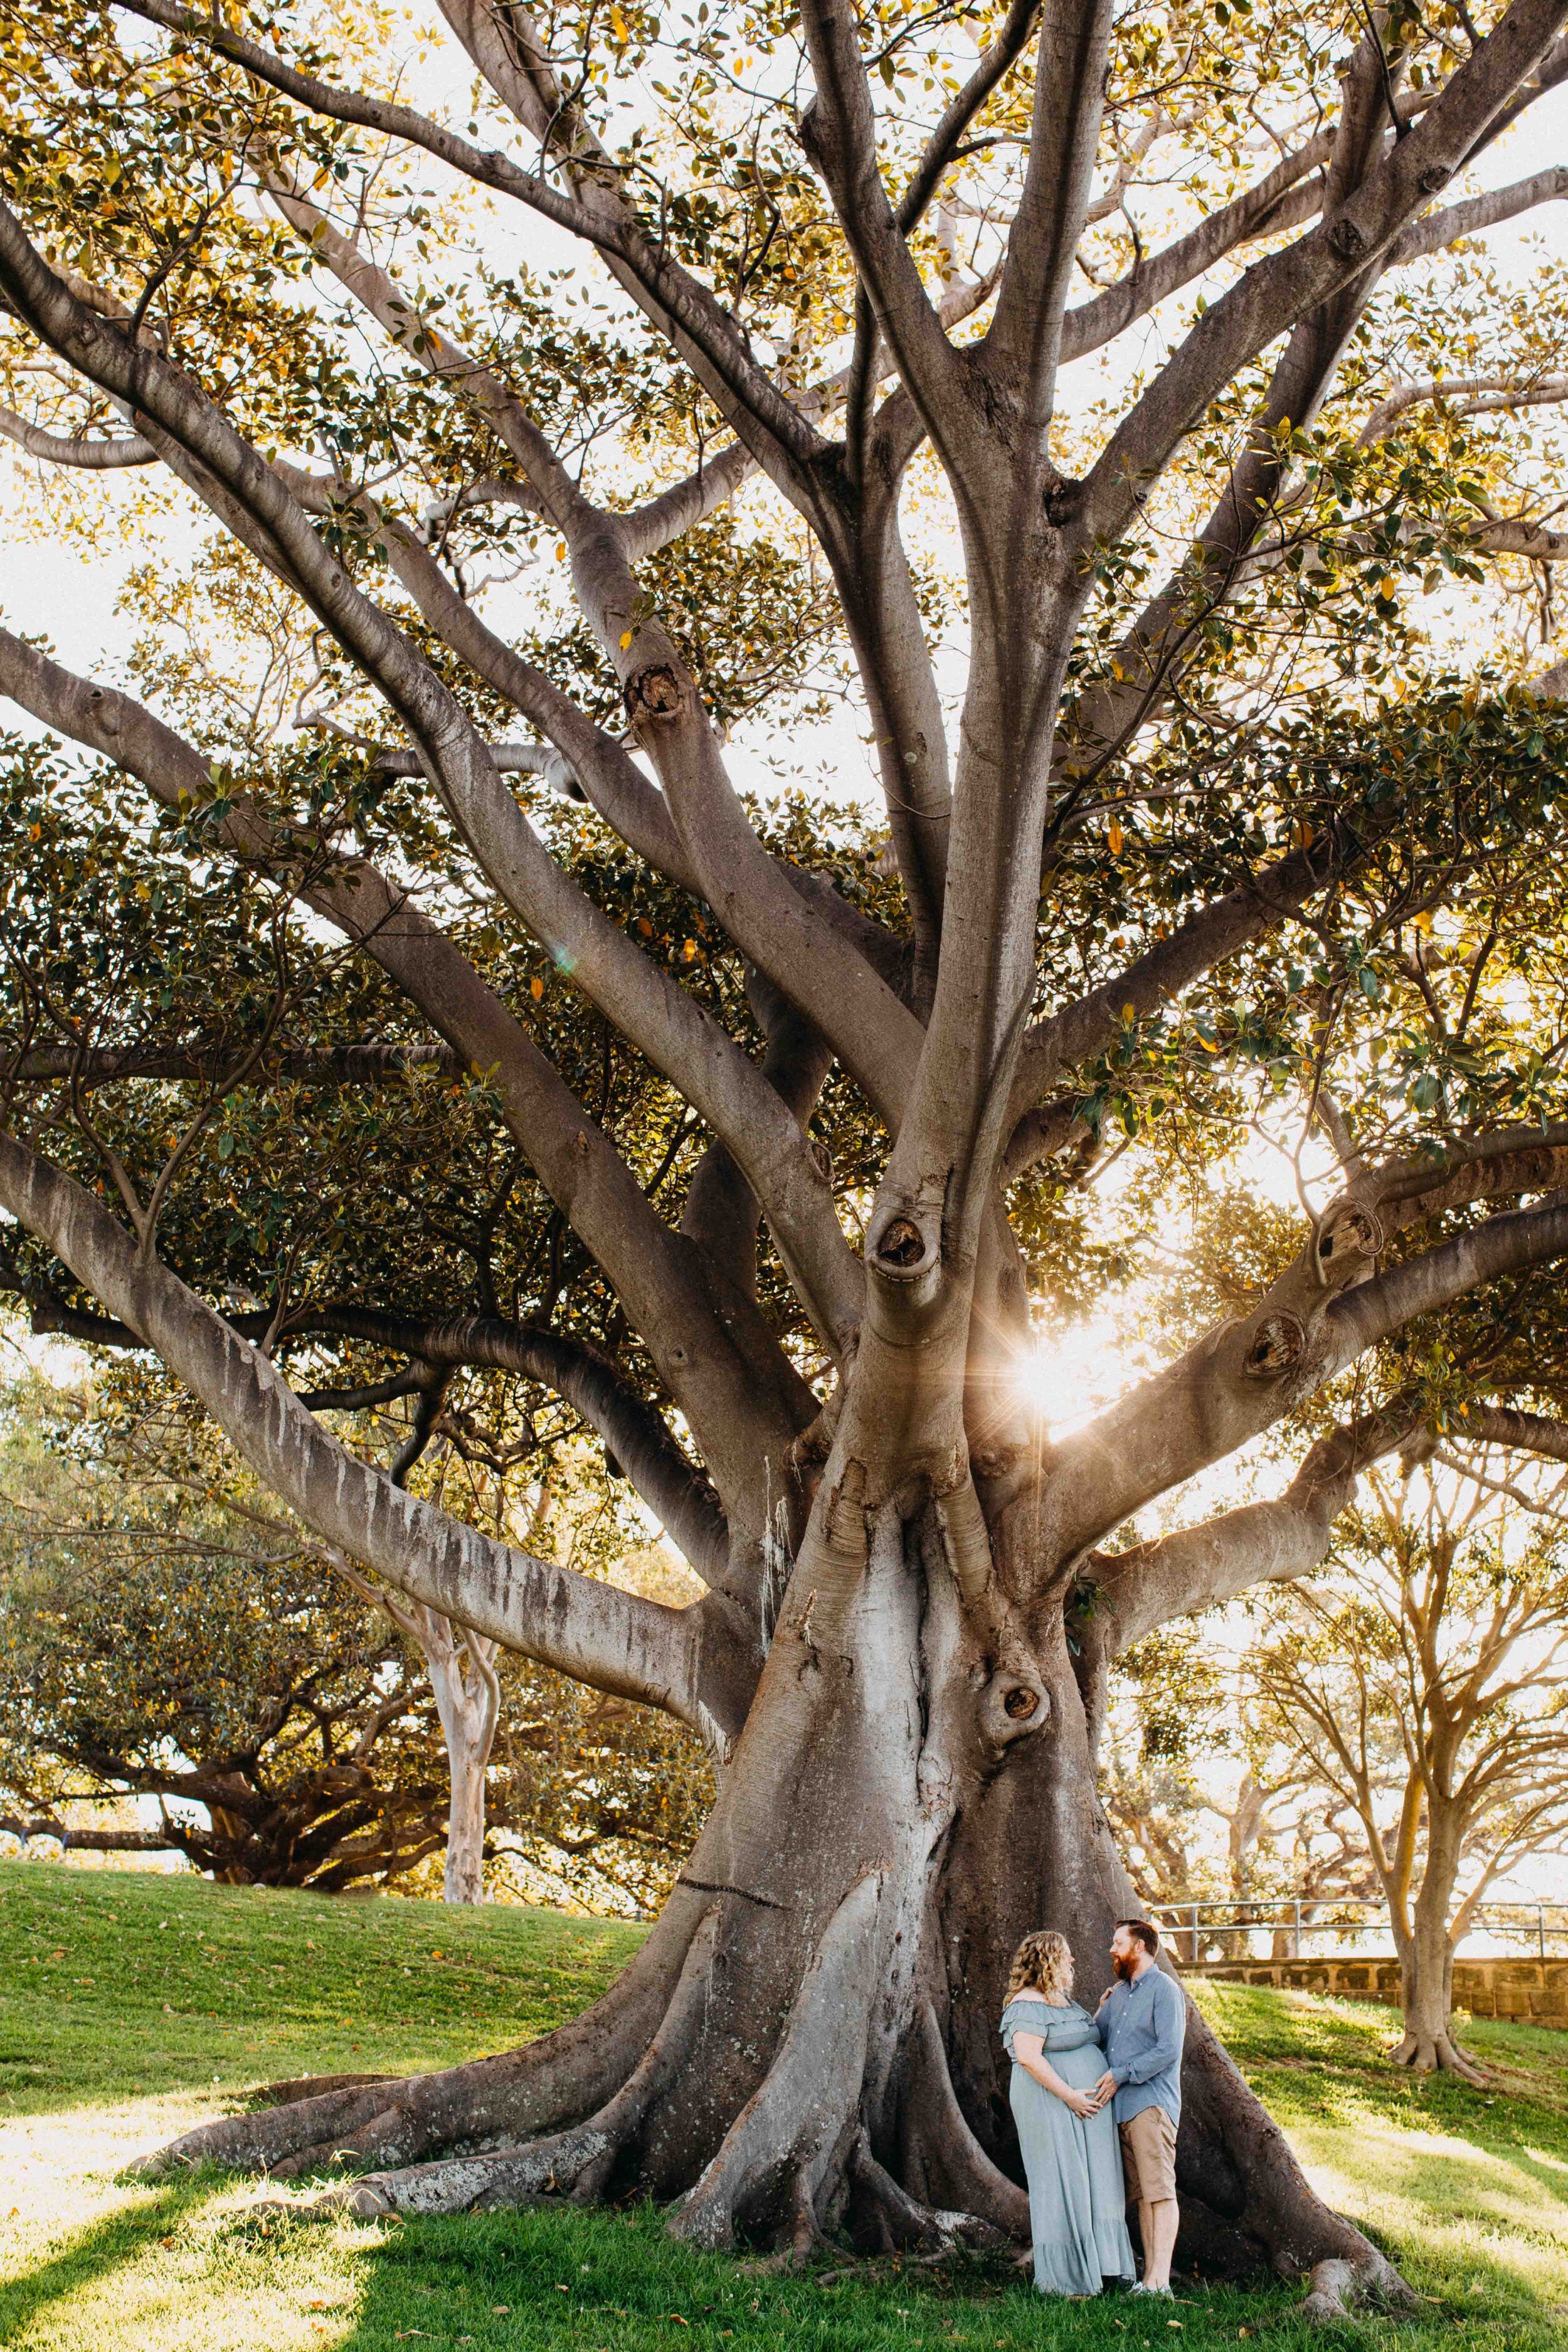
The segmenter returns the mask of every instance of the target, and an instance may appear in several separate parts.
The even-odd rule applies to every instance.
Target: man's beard
[[[1126,1956],[1113,1953],[1111,1957],[1113,1972],[1116,1978],[1122,1981],[1130,1981],[1133,1976],[1135,1964],[1134,1957],[1130,1955]]]

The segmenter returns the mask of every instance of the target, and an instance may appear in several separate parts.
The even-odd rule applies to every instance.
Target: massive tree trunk
[[[582,2199],[637,2189],[672,2204],[670,2227],[700,2244],[782,2247],[799,2258],[841,2230],[868,2251],[1026,2236],[1027,2210],[995,2029],[1015,1942],[1042,1922],[1068,1935],[1090,2000],[1107,1981],[1113,1920],[1135,1907],[1096,1791],[1089,1723],[1058,1603],[1036,1630],[1031,1676],[997,1668],[974,1629],[931,1511],[909,1525],[885,1518],[848,1592],[792,1580],[755,1703],[710,1819],[653,1934],[616,1988],[586,2016],[518,2053],[433,2077],[349,2089],[201,2127],[163,2152],[163,2163],[215,2159],[293,2177],[351,2162],[363,2176],[336,2194],[355,2211],[471,2210],[552,2192]],[[1348,2290],[1399,2292],[1395,2275],[1362,2235],[1315,2199],[1283,2139],[1195,2011],[1190,2011],[1179,2165],[1184,2261],[1212,2273],[1310,2275],[1318,2308],[1336,2308]]]
[[[619,688],[612,725],[491,631],[449,576],[408,494],[476,489],[440,436],[399,481],[276,462],[183,365],[147,308],[174,264],[103,258],[116,289],[58,276],[45,254],[78,244],[0,205],[0,285],[11,323],[132,425],[112,462],[163,462],[331,641],[427,785],[455,863],[414,886],[271,793],[214,795],[211,752],[0,631],[0,688],[138,778],[178,824],[292,895],[395,983],[494,1101],[494,1117],[612,1297],[635,1362],[484,1313],[300,1321],[405,1349],[428,1373],[488,1363],[552,1385],[595,1432],[709,1589],[685,1610],[647,1601],[459,1523],[334,1443],[288,1383],[285,1313],[226,1318],[161,1262],[158,1222],[184,1144],[141,1195],[121,1164],[79,1184],[51,1158],[57,1120],[0,1138],[0,1201],[105,1308],[105,1343],[153,1348],[314,1535],[429,1612],[692,1727],[722,1769],[718,1804],[652,1936],[596,2009],[527,2050],[415,2082],[358,2084],[202,2128],[166,2153],[303,2174],[352,2161],[355,2209],[440,2210],[642,2187],[693,2241],[809,2249],[841,2228],[870,2248],[1021,2231],[1026,2219],[994,2040],[1009,1950],[1026,1928],[1060,1927],[1092,1992],[1128,1890],[1096,1794],[1093,1760],[1109,1645],[1319,1562],[1361,1465],[1406,1434],[1400,1397],[1319,1442],[1286,1496],[1094,1564],[1108,1609],[1074,1602],[1089,1548],[1312,1400],[1394,1332],[1479,1286],[1568,1255],[1568,1129],[1468,1137],[1447,1155],[1369,1168],[1352,1144],[1296,1260],[1237,1315],[1054,1447],[1008,1375],[1032,1332],[1005,1187],[1087,1132],[1095,1067],[1194,986],[1360,867],[1406,814],[1385,779],[1275,793],[1253,846],[1251,771],[1196,811],[1085,919],[1051,880],[1106,813],[1111,860],[1146,813],[1135,748],[1250,564],[1269,562],[1308,430],[1382,270],[1474,223],[1430,203],[1531,96],[1568,76],[1568,0],[1520,0],[1406,109],[1370,21],[1322,139],[1092,303],[1068,310],[1090,206],[1116,30],[1109,4],[1014,8],[932,134],[889,150],[847,0],[803,0],[796,64],[763,79],[814,91],[796,128],[858,299],[848,369],[802,399],[759,359],[746,262],[723,298],[644,215],[644,161],[606,155],[593,59],[563,65],[522,7],[442,0],[453,33],[525,134],[526,165],[165,0],[125,0],[216,71],[226,148],[235,74],[286,101],[246,168],[342,295],[475,431],[565,556],[582,620]],[[579,447],[555,448],[526,381],[525,335],[466,353],[377,258],[374,214],[345,215],[288,110],[397,142],[581,238],[670,351],[675,404],[705,399],[738,438],[685,482],[597,506]],[[833,577],[879,747],[909,929],[897,936],[756,832],[647,562],[757,468],[793,507]],[[1318,2311],[1398,2283],[1372,2246],[1315,2200],[1278,2132],[1194,2014],[1179,2162],[1187,2254],[1211,2267],[1311,2275]],[[632,1142],[592,1113],[542,1042],[430,912],[485,899],[552,961],[711,1141],[675,1225]],[[510,785],[521,762],[570,778],[637,863],[694,902],[741,967],[766,1053],[558,859]],[[991,321],[961,347],[914,238],[989,98],[1029,46],[1031,123],[993,269],[960,295]],[[1317,226],[1257,259],[1194,318],[1076,480],[1053,425],[1059,368],[1268,231],[1295,190]],[[952,756],[897,518],[901,481],[923,442],[945,474],[964,558],[971,663]],[[1148,505],[1173,458],[1260,366],[1268,387],[1205,494],[1211,519],[1138,610],[1173,509]],[[876,1173],[840,1186],[810,1119],[832,1065],[889,1139]],[[1378,1271],[1386,1243],[1458,1207],[1530,1195],[1541,1204],[1473,1223]],[[551,746],[491,746],[473,718],[500,699]],[[776,1325],[755,1281],[760,1226],[793,1303]],[[1099,943],[1057,971],[1053,926]],[[379,600],[383,558],[422,616]],[[79,1121],[84,1038],[72,1030],[67,1063]]]

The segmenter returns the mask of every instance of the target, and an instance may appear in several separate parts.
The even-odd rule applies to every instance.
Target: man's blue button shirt
[[[1185,2024],[1185,1999],[1178,1984],[1156,1966],[1150,1966],[1131,1983],[1118,1979],[1105,1996],[1096,2014],[1105,2046],[1107,2067],[1118,2084],[1113,2102],[1114,2118],[1120,2125],[1149,2106],[1159,2105],[1178,2124],[1181,2107],[1180,2071]]]

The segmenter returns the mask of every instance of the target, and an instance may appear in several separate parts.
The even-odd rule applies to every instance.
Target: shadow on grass
[[[1328,2332],[1300,2319],[1300,2287],[1211,2288],[1180,2280],[1173,2305],[1113,2294],[1084,2305],[1039,2298],[1006,2261],[968,2256],[932,2271],[880,2263],[833,2287],[807,2278],[759,2273],[734,2258],[699,2254],[670,2241],[658,2213],[645,2207],[618,2216],[550,2210],[393,2224],[357,2259],[358,2311],[342,2352],[377,2352],[411,2338],[468,2346],[481,2352],[1215,2352],[1256,2339],[1258,2352],[1299,2352],[1333,2341],[1455,2350],[1454,2319],[1463,2319],[1466,2352],[1562,2352],[1562,2317],[1497,2267],[1447,2284],[1414,2320],[1369,2315]]]
[[[149,2247],[168,2238],[193,2202],[193,2191],[184,2182],[160,2190],[148,2200],[101,2217],[75,2232],[59,2252],[10,2281],[0,2280],[0,2345],[11,2343],[39,2313],[70,2294],[134,2263]]]
[[[1209,2288],[1179,2279],[1173,2305],[1114,2294],[1083,2305],[1039,2299],[1006,2262],[968,2255],[933,2271],[881,2262],[837,2285],[756,2271],[737,2258],[699,2253],[669,2239],[660,2213],[647,2207],[610,2213],[560,2209],[372,2224],[283,2220],[241,2206],[195,2235],[205,2250],[185,2311],[216,2290],[217,2333],[199,2338],[231,2352],[281,2338],[234,2333],[240,2308],[280,2321],[288,2310],[332,2352],[384,2352],[407,2342],[499,2352],[1302,2352],[1334,2342],[1412,2352],[1561,2352],[1568,2314],[1478,2244],[1426,2259],[1408,2244],[1387,2244],[1425,2300],[1413,2319],[1365,2315],[1326,2333],[1300,2320],[1300,2287]],[[83,2229],[29,2273],[0,2290],[0,2343],[14,2343],[41,2317],[48,2342],[65,2319],[49,2306],[113,2281],[127,2336],[142,2345],[155,2297],[123,2274],[175,2238],[194,2252],[182,2222],[195,2220],[218,2178],[204,2173]],[[231,2291],[240,2296],[226,2325],[218,2307]]]

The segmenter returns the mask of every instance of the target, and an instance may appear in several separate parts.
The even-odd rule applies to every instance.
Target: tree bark
[[[1116,1917],[1137,1908],[1096,1792],[1094,1749],[1058,1596],[1030,1627],[1029,1649],[999,1673],[985,1616],[964,1600],[934,1508],[906,1524],[893,1508],[874,1515],[845,1606],[822,1563],[791,1580],[757,1696],[715,1809],[651,1938],[616,1987],[582,2020],[508,2057],[410,2083],[362,2087],[204,2127],[163,2152],[163,2163],[213,2159],[300,2175],[350,2161],[363,2176],[330,2194],[356,2211],[453,2211],[556,2193],[581,2199],[636,2190],[669,2204],[674,2232],[703,2245],[760,2244],[798,2262],[843,2231],[867,2249],[1026,2235],[1028,2213],[995,2029],[1016,1941],[1044,1922],[1068,1935],[1090,2002],[1109,1980],[1108,1945]],[[1363,2236],[1314,2197],[1284,2139],[1195,2012],[1190,2011],[1180,2161],[1184,2263],[1236,2277],[1264,2271],[1311,2280],[1315,2308],[1337,2311],[1352,2294],[1398,2295],[1398,2278]]]
[[[1398,1937],[1404,2034],[1392,2054],[1394,2062],[1415,2072],[1450,2072],[1475,2084],[1488,2081],[1487,2073],[1457,2043],[1452,2032],[1453,1948],[1447,1922],[1452,1885],[1433,1889],[1430,1903],[1425,1882],[1406,1935]],[[1426,1875],[1433,1876],[1430,1862]]]

